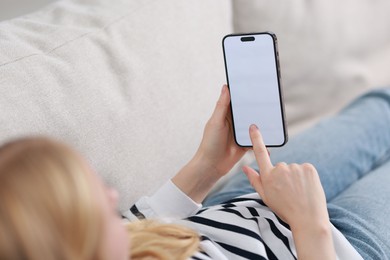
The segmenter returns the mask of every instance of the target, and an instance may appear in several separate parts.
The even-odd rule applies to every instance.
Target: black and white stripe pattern
[[[220,205],[204,208],[199,211],[194,215],[182,220],[174,221],[180,224],[185,225],[198,231],[201,236],[201,251],[196,253],[192,258],[196,260],[200,259],[204,260],[215,259],[296,259],[296,250],[293,241],[291,232],[287,224],[280,220],[263,202],[257,194],[249,194],[229,201]],[[130,211],[133,215],[139,219],[145,216],[134,205]]]
[[[296,259],[296,252],[291,232],[287,224],[281,221],[259,198],[257,194],[251,194],[228,201],[221,205],[203,209],[196,214],[181,222],[193,228],[214,242],[215,246],[225,255],[227,259]]]

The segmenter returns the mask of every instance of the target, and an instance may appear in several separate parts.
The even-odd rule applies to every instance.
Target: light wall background
[[[0,21],[2,21],[10,19],[30,13],[48,4],[57,1],[55,0],[0,0]]]

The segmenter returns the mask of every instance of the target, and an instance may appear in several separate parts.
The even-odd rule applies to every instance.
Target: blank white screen
[[[285,141],[285,137],[283,123],[283,119],[279,89],[274,43],[271,35],[267,34],[249,35],[254,37],[255,41],[241,41],[242,36],[230,36],[224,39],[225,60],[228,78],[228,82],[231,95],[232,110],[234,123],[235,135],[238,144],[245,146],[251,146],[249,134],[249,126],[254,123],[259,127],[264,139],[265,144],[269,146],[281,146]]]

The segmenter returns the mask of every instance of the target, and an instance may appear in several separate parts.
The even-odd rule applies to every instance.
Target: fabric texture
[[[219,205],[203,208],[191,215],[192,210],[199,206],[183,193],[178,193],[178,189],[172,182],[167,182],[153,197],[143,197],[128,210],[123,212],[123,216],[132,221],[147,219],[151,219],[184,225],[196,230],[201,237],[200,251],[195,254],[192,259],[286,259],[297,259],[297,254],[292,234],[288,225],[281,220],[266,206],[257,193],[248,194],[230,200]],[[335,247],[337,259],[357,260],[362,258],[343,235],[332,225],[331,227],[333,240]],[[169,207],[166,202],[168,197],[171,201]]]
[[[289,163],[312,163],[318,171],[327,198],[329,217],[334,226],[343,233],[364,259],[390,259],[390,226],[388,220],[390,213],[390,208],[388,204],[390,200],[390,192],[389,188],[390,176],[390,88],[372,91],[357,99],[335,116],[322,121],[312,128],[292,138],[286,146],[271,153],[271,159],[274,164],[283,161]],[[243,172],[232,177],[222,190],[207,199],[203,205],[214,205],[238,196],[254,191]],[[252,166],[258,170],[257,166]]]
[[[222,36],[231,32],[230,3],[223,0],[207,2],[201,1],[145,1],[63,0],[48,6],[36,13],[0,23],[0,142],[26,135],[48,135],[63,140],[81,152],[107,182],[118,190],[121,196],[121,209],[145,194],[152,193],[181,168],[194,155],[202,136],[203,127],[211,114],[225,79],[221,42]]]
[[[174,218],[179,219],[187,217],[196,213],[203,206],[197,203],[192,200],[184,193],[170,180],[166,184],[159,188],[152,196],[148,197],[141,197],[137,202],[137,211],[142,212],[143,218],[153,218],[157,216],[165,218]],[[124,210],[123,216],[127,216],[128,210]]]

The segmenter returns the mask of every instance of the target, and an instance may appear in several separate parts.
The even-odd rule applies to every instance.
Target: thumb
[[[214,122],[218,122],[219,123],[224,122],[227,114],[229,110],[230,100],[230,95],[226,84],[222,88],[220,96],[218,101],[217,102],[216,106],[211,118]]]
[[[244,166],[243,169],[243,170],[249,181],[252,187],[253,187],[263,200],[265,199],[265,196],[262,182],[259,173],[255,171],[255,170],[248,166]]]

